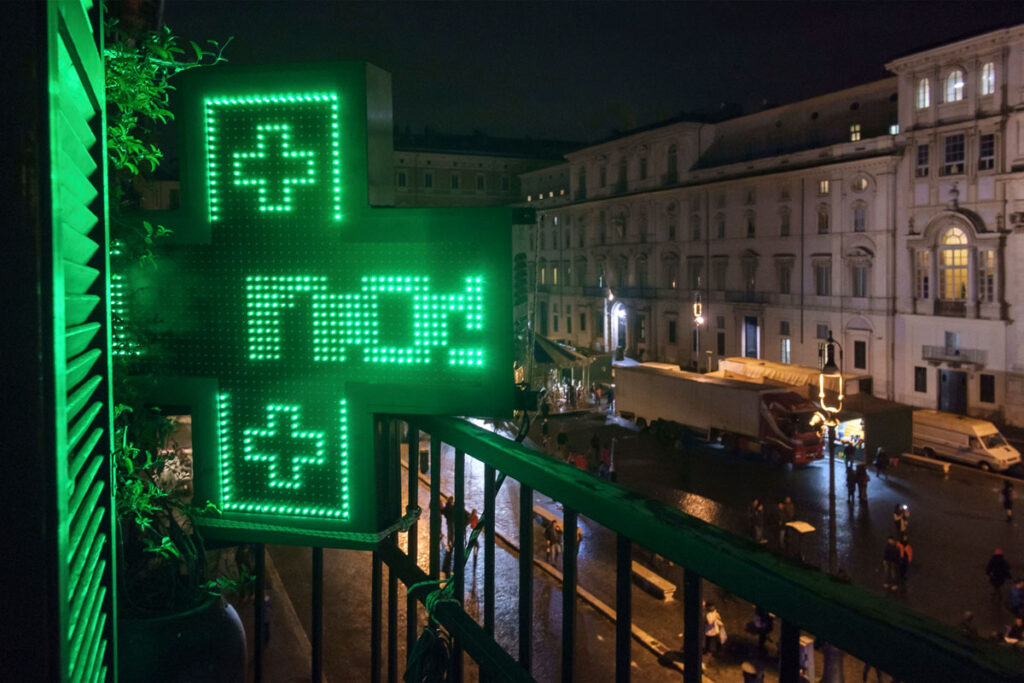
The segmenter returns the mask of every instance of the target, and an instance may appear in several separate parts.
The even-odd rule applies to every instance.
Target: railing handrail
[[[865,589],[833,578],[819,569],[776,554],[681,511],[596,478],[554,458],[545,455],[460,419],[434,416],[400,416],[415,427],[578,512],[609,529],[623,535],[729,591],[768,610],[837,647],[894,674],[913,680],[946,681],[980,680],[1020,681],[1024,669],[1020,655],[994,643],[967,639],[953,627],[888,600]]]

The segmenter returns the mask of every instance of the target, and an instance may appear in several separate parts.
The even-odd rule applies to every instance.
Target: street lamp
[[[696,365],[699,373],[701,370],[701,357],[700,334],[700,327],[705,321],[701,299],[699,291],[694,293],[693,313],[695,326]]]
[[[827,341],[819,342],[819,385],[818,402],[821,412],[816,413],[816,418],[825,428],[828,445],[829,463],[829,572],[834,575],[837,571],[836,526],[836,508],[834,450],[835,429],[839,424],[838,414],[842,409],[843,398],[842,347],[833,337],[830,329]],[[825,390],[826,379],[837,379],[837,397],[833,404],[828,403]]]

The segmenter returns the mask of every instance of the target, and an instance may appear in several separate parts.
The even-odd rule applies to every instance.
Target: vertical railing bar
[[[779,683],[799,683],[800,677],[800,631],[799,627],[786,620],[782,620],[780,627],[779,658]]]
[[[430,446],[430,515],[429,572],[431,579],[436,580],[440,577],[441,533],[441,485],[440,481],[441,467],[441,443],[438,437],[431,435]]]
[[[453,478],[454,490],[454,535],[452,572],[454,572],[454,594],[459,602],[464,605],[465,593],[465,531],[466,521],[465,498],[465,453],[461,450],[456,449],[455,454]],[[453,681],[460,683],[463,679],[463,651],[460,641],[456,638],[453,644],[452,662],[453,666]]]
[[[562,595],[563,599],[562,612],[562,631],[561,680],[570,683],[574,680],[574,661],[576,642],[577,567],[576,557],[577,541],[577,513],[566,506],[563,511],[563,547],[562,558],[563,570]]]
[[[484,537],[484,607],[483,624],[485,632],[493,637],[495,626],[495,500],[496,493],[495,480],[495,469],[490,465],[484,467],[484,499],[483,503]],[[480,670],[480,683],[486,683],[492,679],[486,671]]]
[[[495,624],[495,520],[495,498],[496,494],[495,481],[495,468],[486,465],[484,480],[484,564],[485,568],[484,585],[484,628],[486,633],[493,635]]]
[[[388,605],[387,662],[388,683],[398,683],[398,610],[397,577],[389,565],[388,572]],[[385,542],[397,546],[397,534]]]
[[[371,608],[371,683],[380,683],[381,677],[382,654],[381,649],[382,625],[382,562],[378,552],[372,552]]]
[[[630,537],[617,533],[616,558],[616,660],[615,677],[616,683],[629,683],[631,675],[632,609],[632,573],[631,542]]]
[[[321,683],[322,679],[323,643],[323,547],[312,547],[312,644],[311,679],[313,683]]]
[[[410,510],[418,507],[419,501],[418,491],[419,487],[419,431],[416,425],[410,423],[408,430],[408,492],[407,496],[408,506]],[[407,653],[413,651],[418,635],[418,606],[417,601],[410,593],[406,600],[406,619]],[[407,538],[408,554],[414,564],[418,567],[418,521],[410,527]]]
[[[684,634],[683,647],[684,683],[702,683],[702,638],[703,634],[702,615],[702,577],[695,572],[684,569]]]
[[[253,625],[254,637],[254,683],[262,683],[264,632],[264,615],[266,586],[265,581],[265,544],[254,544],[255,561],[254,612],[254,621]]]
[[[519,527],[520,554],[519,561],[519,622],[518,626],[519,654],[519,662],[528,674],[532,672],[533,583],[534,539],[533,506],[533,489],[520,483],[520,504]]]

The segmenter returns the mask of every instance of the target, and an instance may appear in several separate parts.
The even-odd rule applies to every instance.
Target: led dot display
[[[265,73],[232,67],[188,75],[180,92],[187,105],[179,122],[190,155],[183,160],[183,224],[177,224],[159,269],[147,269],[144,282],[116,283],[117,311],[132,317],[132,290],[159,304],[160,329],[155,343],[137,350],[157,380],[153,401],[192,410],[196,495],[218,505],[223,515],[203,521],[207,532],[224,538],[368,548],[401,513],[376,453],[375,413],[499,416],[510,413],[512,399],[510,210],[502,208],[448,209],[370,208],[372,159],[392,164],[391,131],[381,113],[392,96],[388,87],[370,98],[367,64],[278,66]]]
[[[244,215],[253,211],[274,214],[296,212],[341,221],[341,191],[339,99],[337,93],[313,92],[226,97],[211,97],[204,99],[209,215],[212,222],[223,220],[226,214]]]

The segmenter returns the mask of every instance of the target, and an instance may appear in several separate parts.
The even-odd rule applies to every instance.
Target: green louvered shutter
[[[50,146],[54,288],[53,314],[54,318],[56,442],[58,507],[63,538],[58,539],[65,604],[63,680],[78,682],[114,680],[114,638],[115,620],[111,469],[111,413],[110,408],[109,315],[107,311],[108,273],[104,144],[104,80],[101,27],[98,9],[88,0],[61,0],[49,3],[49,34],[53,43],[49,51]]]

